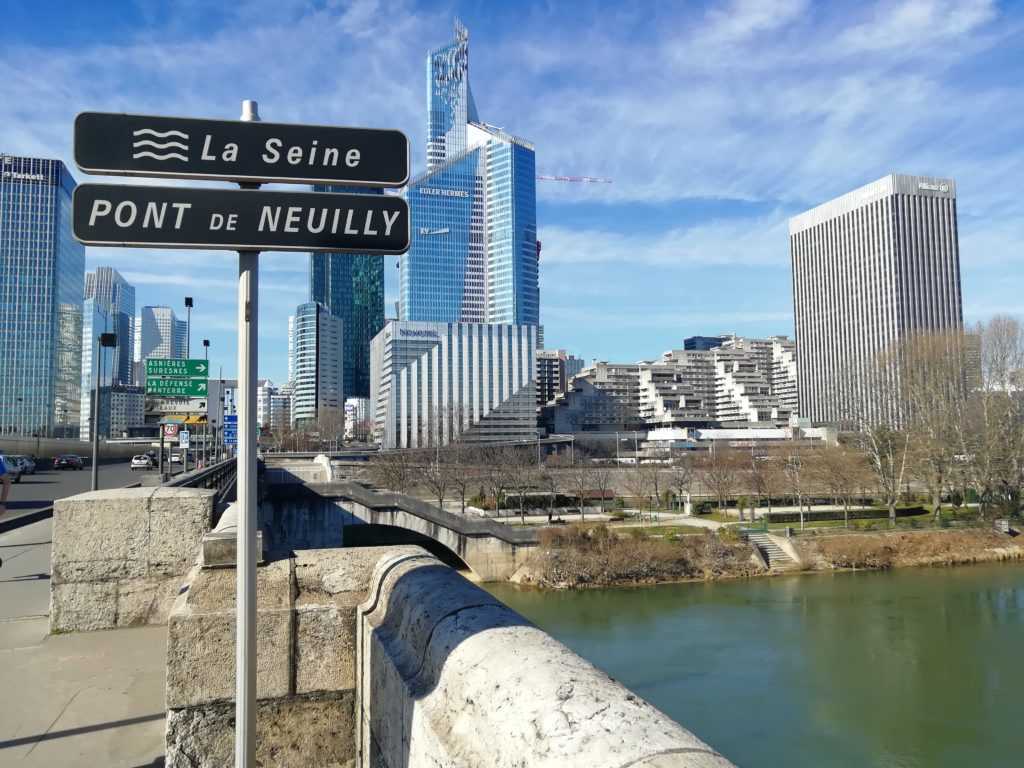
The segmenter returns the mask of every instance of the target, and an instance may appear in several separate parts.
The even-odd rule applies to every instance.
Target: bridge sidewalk
[[[0,535],[0,555],[4,562],[0,572],[0,766],[108,766],[126,768],[163,765],[166,626],[48,636],[48,593],[52,520],[44,520]]]

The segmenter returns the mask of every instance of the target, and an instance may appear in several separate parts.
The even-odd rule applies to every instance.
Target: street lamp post
[[[190,335],[191,315],[191,311],[193,307],[193,298],[189,296],[184,297],[184,302],[187,313],[187,329],[186,352],[186,358],[190,358]]]
[[[97,367],[98,374],[94,383],[94,397],[91,417],[92,441],[91,490],[98,491],[99,436],[99,414],[100,392],[103,375],[103,348],[115,348],[117,344],[117,335],[113,333],[102,333],[98,336],[96,351],[98,356]]]

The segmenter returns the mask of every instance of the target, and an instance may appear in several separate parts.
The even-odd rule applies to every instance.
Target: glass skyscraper
[[[328,422],[334,422],[339,436],[343,433],[344,405],[343,374],[342,370],[343,326],[341,319],[332,315],[326,306],[317,302],[308,302],[297,306],[291,328],[291,356],[290,367],[293,373],[292,388],[291,417],[292,424],[307,424],[320,421],[322,429],[330,429]]]
[[[116,269],[109,267],[99,267],[93,272],[85,274],[85,299],[95,299],[98,307],[109,319],[109,331],[116,333],[118,343],[114,353],[113,367],[110,372],[112,385],[131,385],[133,381],[132,363],[134,355],[135,288],[127,282]]]
[[[79,421],[85,248],[71,237],[71,197],[75,182],[64,165],[56,160],[0,155],[0,333],[4,351],[0,358],[0,433],[51,436],[77,436]]]
[[[412,219],[412,244],[401,260],[399,316],[402,320],[440,322],[484,322],[538,325],[539,319],[538,260],[534,146],[480,120],[469,83],[468,31],[456,21],[454,41],[431,52],[427,58],[428,136],[426,173],[410,182],[406,192]]]
[[[330,314],[341,319],[343,328],[342,339],[342,361],[345,397],[368,397],[370,386],[370,342],[384,326],[384,257],[378,255],[335,253],[311,253],[309,282],[311,301],[326,306]],[[366,194],[383,194],[379,189],[326,186],[315,186],[314,192],[344,192]]]

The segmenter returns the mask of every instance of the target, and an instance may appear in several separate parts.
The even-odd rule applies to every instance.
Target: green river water
[[[877,766],[889,768],[1024,766],[1024,566],[1017,563],[949,568],[923,568],[881,572],[821,574],[713,583],[696,583],[568,592],[528,590],[505,584],[486,585],[496,596],[681,723],[743,768],[790,766]]]

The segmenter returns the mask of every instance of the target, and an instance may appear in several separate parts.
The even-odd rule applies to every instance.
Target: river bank
[[[617,536],[602,526],[573,526],[547,535],[535,555],[513,576],[512,582],[549,589],[571,589],[746,578],[772,575],[750,544],[728,529],[714,534],[656,538],[641,535]],[[802,571],[872,570],[935,565],[954,565],[1024,559],[1024,542],[987,529],[942,529],[938,530],[845,533],[800,536],[790,540],[800,561],[795,568]]]

